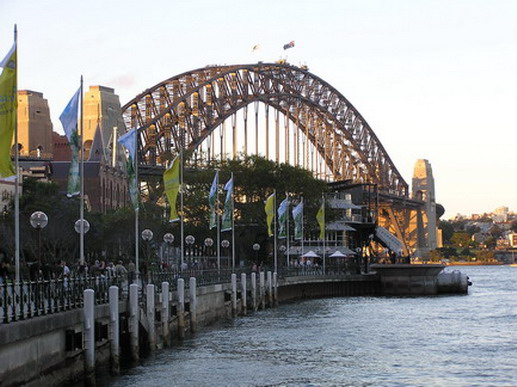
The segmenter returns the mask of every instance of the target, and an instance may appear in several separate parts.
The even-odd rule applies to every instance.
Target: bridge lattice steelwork
[[[328,181],[351,180],[356,183],[376,183],[380,191],[401,197],[408,197],[408,187],[376,135],[363,117],[343,95],[329,84],[305,69],[286,64],[258,64],[247,65],[209,66],[177,75],[158,84],[140,94],[122,108],[126,128],[139,128],[138,150],[141,167],[162,167],[177,154],[182,147],[190,157],[213,158],[218,154],[223,159],[229,147],[234,158],[238,153],[249,154],[261,154],[268,158],[304,167],[313,171],[314,175]],[[262,104],[264,116],[259,118],[259,111]],[[230,131],[225,127],[229,121]],[[250,105],[253,109],[249,115]]]

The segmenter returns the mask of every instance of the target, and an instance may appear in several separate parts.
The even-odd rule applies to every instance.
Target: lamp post
[[[35,211],[30,217],[30,225],[38,231],[38,264],[39,268],[37,269],[41,270],[41,232],[43,228],[45,228],[48,223],[48,217],[44,212],[40,211]]]
[[[81,234],[81,223],[82,223],[83,234],[85,234],[89,231],[90,227],[90,226],[89,222],[85,219],[83,217],[82,222],[81,221],[81,219],[79,219],[75,222],[74,227],[75,231],[79,234]],[[81,251],[81,253],[79,258],[80,266],[84,266],[85,262],[84,251]]]
[[[225,239],[221,241],[221,246],[226,250],[226,254],[228,258],[228,250],[227,252],[226,248],[227,250],[230,245],[230,242],[227,240]],[[229,263],[228,264],[229,266]]]
[[[357,255],[356,258],[356,273],[359,274],[361,273],[360,265],[361,259],[361,251],[362,251],[361,247],[357,247],[356,250]]]
[[[256,243],[254,245],[253,243],[252,249],[254,250],[255,254],[255,264],[259,265],[258,264],[258,251],[259,251],[261,246],[259,245],[261,244]]]
[[[169,249],[172,244],[174,241],[174,235],[171,233],[167,233],[163,235],[163,240],[166,244],[167,248],[167,255],[166,253],[167,259],[167,265],[171,264],[170,263],[170,253]]]
[[[190,262],[191,265],[192,263],[192,256],[193,254],[192,247],[195,242],[195,237],[192,235],[188,235],[185,237],[185,241],[188,247],[188,254]]]
[[[141,270],[145,275],[148,270],[147,266],[149,259],[149,243],[152,239],[154,235],[152,231],[149,229],[144,229],[141,233],[142,240],[143,239],[146,243],[146,257],[145,255],[146,261],[147,261],[145,267],[144,265],[145,270]]]
[[[206,248],[207,254],[206,252],[208,266],[210,269],[210,261],[211,253],[210,255],[211,249],[212,245],[213,247],[214,241],[212,238],[209,237],[204,240],[204,244],[207,249]]]

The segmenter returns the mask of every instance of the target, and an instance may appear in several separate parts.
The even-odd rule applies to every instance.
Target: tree
[[[451,239],[454,232],[454,228],[451,222],[447,221],[441,220],[439,224],[439,227],[442,231],[442,239],[444,244],[449,244],[451,243]]]

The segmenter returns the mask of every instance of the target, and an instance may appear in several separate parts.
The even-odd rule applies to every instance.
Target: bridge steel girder
[[[209,66],[181,74],[161,82],[137,96],[122,107],[125,128],[138,128],[138,159],[142,167],[162,169],[169,160],[173,159],[182,147],[187,155],[198,147],[219,125],[242,109],[246,110],[249,104],[260,102],[275,109],[286,116],[290,122],[294,122],[300,136],[305,135],[324,161],[330,174],[329,178],[334,181],[350,179],[355,182],[377,184],[379,191],[402,197],[408,197],[408,186],[379,140],[364,118],[345,97],[329,84],[305,69],[285,64],[252,64],[227,66]],[[233,121],[233,131],[237,127]]]

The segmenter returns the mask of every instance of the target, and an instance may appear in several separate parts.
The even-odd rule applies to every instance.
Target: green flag
[[[320,233],[319,238],[320,240],[324,240],[325,232],[325,204],[324,199],[323,201],[320,208],[317,213],[316,218],[320,227]]]
[[[15,175],[15,172],[11,157],[11,148],[17,117],[17,86],[16,82],[17,62],[17,56],[16,45],[15,43],[5,58],[0,63],[0,67],[4,68],[0,76],[0,177],[9,177]]]
[[[172,222],[179,221],[180,219],[177,211],[176,204],[177,197],[180,189],[180,178],[179,174],[180,170],[180,161],[178,156],[173,161],[170,167],[165,171],[163,176],[165,191],[171,209],[169,221]]]
[[[275,193],[272,193],[267,199],[265,205],[265,210],[267,222],[268,230],[268,236],[273,236],[274,234],[272,228],[272,222],[275,215],[275,210],[274,206],[275,198]]]
[[[210,217],[209,225],[209,229],[214,229],[212,228],[216,227],[217,217],[216,209],[218,192],[218,171],[216,171],[212,185],[210,189],[209,195]]]

